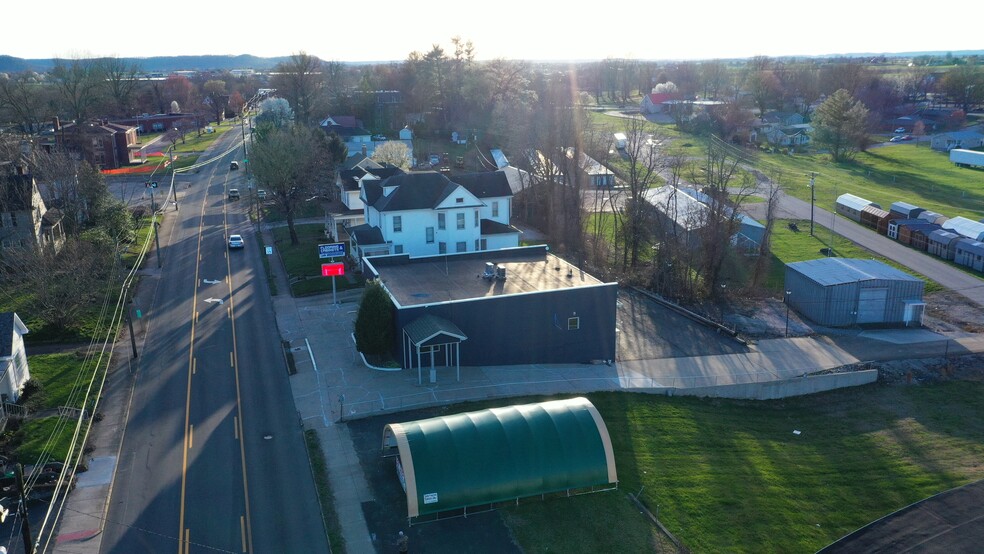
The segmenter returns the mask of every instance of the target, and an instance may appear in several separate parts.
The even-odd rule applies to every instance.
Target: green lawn
[[[59,429],[58,424],[61,418],[56,416],[42,418],[25,421],[13,434],[11,441],[14,459],[23,464],[31,464],[36,463],[40,456],[46,452],[55,460],[62,461],[66,460],[69,446],[74,432],[75,425],[74,421],[69,421]],[[54,440],[46,449],[49,440]],[[57,432],[52,439],[52,434]]]
[[[72,353],[56,353],[54,354],[39,354],[29,356],[28,362],[32,379],[39,381],[43,386],[44,395],[41,409],[46,409],[69,405],[69,398],[76,383],[76,379],[83,368],[83,361]],[[72,405],[77,408],[81,406],[80,398],[76,398]],[[87,368],[86,376],[91,376],[92,369],[90,364]]]
[[[984,427],[979,398],[984,392],[984,382],[949,382],[915,387],[869,386],[804,397],[765,402],[703,399],[606,392],[588,395],[603,417],[612,439],[621,490],[567,499],[529,500],[503,511],[505,519],[524,552],[604,551],[645,552],[654,532],[624,495],[641,491],[643,501],[686,546],[696,552],[812,552],[875,519],[935,493],[984,477]],[[503,405],[540,400],[526,398],[495,404]],[[481,409],[470,403],[450,412]]]
[[[328,261],[318,258],[318,245],[326,243],[323,224],[299,224],[295,226],[299,240],[299,245],[291,245],[288,227],[284,226],[273,228],[274,241],[282,259],[291,284],[291,292],[293,296],[304,296],[332,292],[332,278],[321,277],[321,264]],[[354,284],[343,278],[336,278],[335,290],[339,291],[362,286],[361,275]]]

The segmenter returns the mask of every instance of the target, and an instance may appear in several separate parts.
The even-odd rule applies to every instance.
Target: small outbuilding
[[[984,223],[978,222],[962,216],[958,216],[949,219],[942,224],[942,228],[953,232],[970,239],[977,241],[984,240]]]
[[[576,494],[617,488],[618,481],[612,444],[605,422],[591,402],[582,397],[496,408],[386,425],[383,430],[382,453],[384,457],[395,457],[397,475],[406,494],[408,523],[413,523],[423,517],[433,520],[489,510],[503,502],[518,502],[520,498],[556,493]]]
[[[957,241],[961,239],[960,235],[944,229],[939,229],[929,234],[928,241],[928,252],[931,254],[947,260],[953,260],[955,255],[956,245]]]
[[[860,223],[865,226],[874,229],[881,234],[885,234],[887,227],[887,222],[890,216],[889,212],[874,205],[870,205],[863,208],[860,217]]]
[[[890,212],[897,214],[904,219],[914,219],[927,210],[902,201],[898,201],[893,203],[890,208]]]
[[[876,260],[835,258],[821,258],[786,264],[785,280],[786,302],[800,314],[821,325],[837,327],[860,324],[879,325],[920,325],[925,305],[923,301],[924,282],[900,270]]]
[[[954,258],[954,262],[960,265],[971,268],[977,271],[984,271],[984,243],[972,239],[964,238],[956,241]]]
[[[880,209],[879,205],[865,199],[849,193],[845,193],[838,197],[835,204],[836,212],[856,222],[861,222],[861,214],[866,207],[873,206]]]
[[[941,225],[950,218],[946,216],[935,212],[930,211],[926,211],[920,214],[919,214],[918,218],[934,224]]]

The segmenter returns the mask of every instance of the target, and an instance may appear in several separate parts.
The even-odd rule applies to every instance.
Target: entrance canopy
[[[395,447],[405,486],[409,518],[549,493],[618,484],[612,445],[605,424],[597,410],[586,398],[578,398],[490,409],[409,422],[388,424],[384,428],[383,455],[392,455]]]

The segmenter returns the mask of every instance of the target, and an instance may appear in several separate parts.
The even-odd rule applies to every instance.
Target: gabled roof
[[[480,220],[480,234],[483,235],[509,234],[514,233],[522,233],[519,229],[513,226],[504,224],[493,220],[485,219]]]
[[[462,331],[452,322],[440,317],[431,314],[427,314],[413,320],[404,327],[403,330],[411,340],[418,347],[442,334],[458,340],[456,342],[467,340],[467,335]]]
[[[929,240],[935,242],[947,245],[954,240],[962,238],[959,234],[943,229],[938,229],[929,234]]]
[[[481,172],[455,175],[453,180],[462,186],[478,198],[505,197],[512,196],[512,191],[508,180],[504,172],[500,170],[492,172]]]
[[[441,173],[435,172],[421,172],[391,176],[379,184],[379,194],[371,203],[374,208],[381,212],[386,211],[399,211],[421,209],[432,209],[453,193],[458,186]],[[382,187],[397,187],[386,196],[382,195]],[[366,183],[364,188],[368,200],[369,196],[370,183]]]
[[[652,104],[657,105],[662,103],[666,101],[675,99],[679,96],[674,93],[652,93],[646,96]]]
[[[942,228],[956,233],[960,235],[971,239],[978,240],[984,237],[984,223],[977,222],[961,216],[957,216],[949,219],[942,224]]]
[[[13,334],[16,333],[23,335],[28,333],[28,329],[14,312],[0,312],[0,358],[12,357],[13,353]]]
[[[873,205],[878,208],[879,206],[870,201],[852,194],[846,193],[839,196],[836,201],[837,203],[859,211],[863,210],[866,206]]]
[[[348,229],[350,234],[360,246],[364,246],[382,244],[386,242],[382,234],[381,230],[377,227],[366,224],[362,224]]]
[[[322,126],[326,133],[334,133],[343,139],[358,136],[369,136],[370,132],[360,127],[351,127],[336,125],[329,125],[327,126]]]

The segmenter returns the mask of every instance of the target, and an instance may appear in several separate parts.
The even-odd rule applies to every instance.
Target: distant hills
[[[128,62],[136,62],[146,73],[167,72],[183,70],[195,70],[200,71],[211,70],[218,71],[240,69],[252,69],[260,71],[267,71],[273,68],[279,63],[288,60],[290,56],[272,57],[267,58],[250,55],[203,55],[199,56],[161,56],[141,58],[122,58]],[[770,56],[778,58],[834,58],[855,57],[860,58],[883,57],[895,57],[912,58],[924,56],[944,56],[949,53],[956,57],[977,56],[984,56],[984,50],[957,50],[953,51],[930,51],[887,53],[844,53],[821,56]],[[46,72],[54,66],[55,59],[25,59],[0,54],[0,72],[13,73],[29,70],[40,72]],[[363,65],[377,63],[390,63],[386,61],[377,62],[342,62],[354,65]],[[548,59],[539,61],[543,63],[549,63]],[[580,60],[586,62],[593,60]]]
[[[252,69],[263,71],[271,69],[281,62],[287,60],[289,56],[266,58],[249,55],[230,56],[226,55],[204,55],[200,56],[163,56],[143,58],[121,58],[127,62],[137,63],[146,72],[167,72],[181,70],[215,70]],[[49,71],[54,65],[55,59],[24,59],[0,54],[0,72],[12,73],[30,70],[41,72]]]

